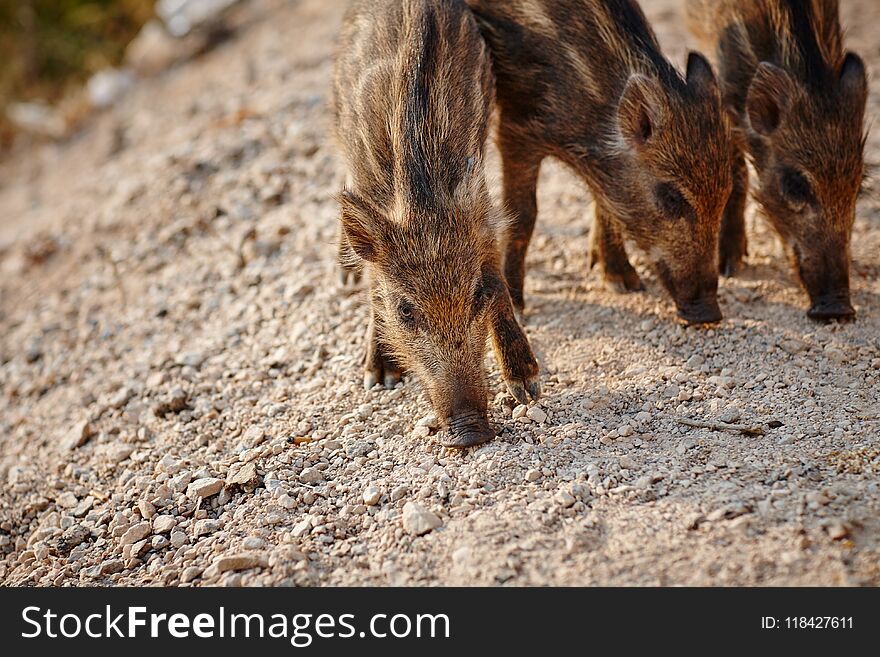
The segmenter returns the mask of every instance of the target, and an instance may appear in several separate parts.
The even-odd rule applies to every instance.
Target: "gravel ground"
[[[750,216],[751,256],[743,276],[720,284],[725,321],[712,330],[685,329],[636,255],[649,292],[624,296],[610,292],[585,265],[591,201],[581,184],[554,162],[544,167],[540,190],[541,216],[529,263],[527,329],[542,363],[545,397],[533,409],[513,408],[488,357],[498,439],[473,451],[449,453],[437,444],[427,401],[414,380],[382,393],[362,391],[360,365],[367,312],[364,293],[338,290],[334,254],[336,208],[333,198],[345,175],[328,130],[330,54],[343,2],[252,0],[241,15],[239,33],[222,47],[140,86],[69,144],[37,148],[0,167],[0,473],[0,581],[7,585],[593,585],[880,585],[880,282],[880,201],[875,189],[864,196],[855,229],[853,283],[857,322],[818,326],[805,318],[806,297],[793,281],[778,242],[760,217]],[[869,0],[843,2],[851,46],[878,69],[880,6]],[[674,61],[683,62],[689,41],[675,0],[644,1],[645,8]],[[750,434],[691,427],[680,418],[761,429]],[[867,161],[880,160],[880,132],[873,131]],[[868,116],[880,116],[880,88],[875,81]]]

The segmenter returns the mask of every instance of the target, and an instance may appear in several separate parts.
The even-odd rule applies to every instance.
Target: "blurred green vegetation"
[[[44,100],[56,103],[72,86],[78,86],[94,72],[120,63],[126,46],[137,33],[141,26],[152,17],[155,0],[0,0],[0,123],[3,119],[3,108],[12,100]]]

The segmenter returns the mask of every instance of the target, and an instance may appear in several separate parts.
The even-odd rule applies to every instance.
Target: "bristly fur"
[[[864,176],[864,115],[867,93],[865,65],[857,55],[845,53],[837,0],[687,0],[688,19],[694,32],[715,50],[719,62],[725,103],[731,108],[746,139],[745,149],[755,168],[759,184],[754,194],[765,214],[789,248],[796,272],[811,298],[817,317],[844,317],[853,314],[849,298],[849,245],[856,204]],[[746,242],[742,211],[726,217],[721,246],[734,261],[743,259]],[[748,178],[737,179],[733,195],[746,197]],[[790,181],[797,178],[796,197],[792,198]]]
[[[523,305],[524,262],[536,215],[535,187],[542,159],[552,155],[572,167],[589,185],[596,200],[597,213],[593,232],[592,261],[602,264],[607,280],[626,289],[641,289],[641,283],[623,248],[624,237],[632,240],[648,254],[656,271],[680,308],[696,305],[716,306],[718,225],[731,184],[732,136],[730,120],[722,110],[719,88],[709,65],[698,55],[691,55],[688,75],[682,75],[665,57],[639,5],[633,0],[467,0],[491,49],[495,73],[500,119],[498,142],[504,162],[505,201],[515,218],[505,259],[505,274],[516,304]],[[692,220],[681,221],[658,210],[658,189],[684,201],[679,205]]]
[[[521,401],[527,390],[538,396],[537,365],[526,338],[515,319],[509,295],[502,282],[497,237],[499,214],[491,202],[484,173],[484,151],[494,99],[494,80],[486,46],[463,0],[356,0],[346,17],[340,38],[334,73],[334,102],[337,134],[348,164],[351,184],[338,198],[341,206],[340,261],[347,268],[364,268],[370,288],[371,316],[367,340],[365,384],[395,384],[403,369],[415,373],[425,387],[436,412],[457,435],[457,447],[491,438],[486,412],[486,385],[483,361],[487,336],[491,336],[507,385]]]

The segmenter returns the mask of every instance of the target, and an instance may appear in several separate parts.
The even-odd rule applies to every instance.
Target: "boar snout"
[[[445,447],[464,448],[474,446],[490,441],[495,437],[496,432],[489,422],[487,416],[486,392],[470,388],[457,382],[449,410],[445,419],[448,434],[443,443]]]
[[[810,298],[811,305],[807,313],[808,318],[816,321],[843,320],[853,319],[856,314],[850,300],[848,256],[848,247],[825,248],[822,253],[815,254],[802,249],[797,245],[793,248],[798,274]]]
[[[689,324],[706,324],[718,322],[722,319],[722,313],[719,306],[716,295],[714,294],[692,301],[677,304],[677,308],[678,316]]]

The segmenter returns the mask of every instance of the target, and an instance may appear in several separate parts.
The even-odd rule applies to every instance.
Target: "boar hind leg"
[[[506,208],[511,214],[512,221],[508,230],[504,263],[504,272],[511,298],[516,307],[521,311],[524,307],[525,259],[536,221],[537,213],[536,191],[540,166],[543,156],[538,155],[536,150],[524,145],[522,138],[507,133],[502,129],[498,144],[501,152],[503,167],[504,200]]]
[[[499,276],[495,279],[494,307],[491,316],[491,333],[493,348],[507,388],[511,395],[521,404],[527,404],[530,397],[536,400],[540,397],[541,389],[538,364],[527,338],[516,318],[512,301],[507,289]]]
[[[610,212],[597,201],[594,221],[591,231],[589,265],[591,269],[597,264],[601,265],[605,281],[614,289],[620,292],[641,291],[644,287],[637,273],[628,260],[622,237]]]
[[[719,266],[721,275],[728,277],[735,276],[737,272],[741,270],[744,258],[747,254],[747,240],[745,226],[745,208],[748,189],[748,172],[743,154],[738,154],[733,166],[733,175],[734,185],[722,218],[719,246]]]
[[[394,359],[387,354],[387,349],[380,340],[375,318],[371,317],[367,330],[364,379],[363,381],[365,390],[371,390],[375,385],[380,383],[387,388],[393,388],[402,378],[402,369]]]

